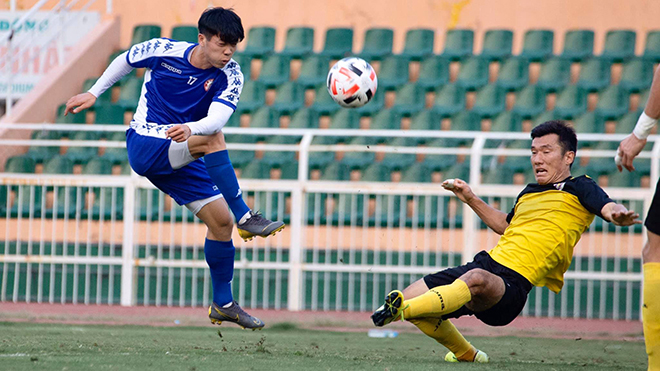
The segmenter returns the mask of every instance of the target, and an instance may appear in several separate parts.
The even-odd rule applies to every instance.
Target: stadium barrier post
[[[123,306],[131,306],[135,304],[135,283],[136,285],[134,254],[134,239],[135,197],[137,174],[131,170],[131,180],[125,185],[124,190],[123,232],[122,251],[121,290],[120,304]]]
[[[464,243],[461,260],[463,265],[471,261],[474,255],[476,241],[477,227],[477,217],[467,204],[463,203],[463,243]],[[470,186],[473,190],[478,190],[480,185],[480,176],[482,149],[485,143],[485,137],[482,135],[477,135],[472,146],[470,156],[470,174],[468,182]]]

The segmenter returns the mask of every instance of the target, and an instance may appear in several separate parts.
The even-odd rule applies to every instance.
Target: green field
[[[646,356],[643,342],[629,342],[505,337],[501,338],[469,338],[477,347],[486,351],[492,357],[489,365],[449,364],[442,361],[446,349],[421,334],[404,333],[393,339],[369,338],[365,332],[336,332],[301,330],[290,324],[282,323],[259,332],[245,331],[232,327],[169,327],[77,325],[10,323],[4,322],[0,324],[0,370],[103,370],[107,369],[136,370],[353,370],[520,370],[646,370]]]

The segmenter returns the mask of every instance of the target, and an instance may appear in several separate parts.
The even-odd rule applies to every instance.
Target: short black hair
[[[559,142],[565,154],[568,151],[577,152],[577,137],[574,129],[561,120],[550,120],[552,121],[547,121],[535,127],[531,132],[531,138],[533,139],[551,134],[557,134],[559,137]]]
[[[198,32],[210,40],[214,36],[218,36],[224,42],[232,45],[236,44],[244,39],[244,29],[240,17],[231,8],[227,9],[221,7],[207,8],[202,14],[198,22]]]

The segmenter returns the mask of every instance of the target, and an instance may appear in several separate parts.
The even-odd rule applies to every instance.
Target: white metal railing
[[[267,217],[289,219],[284,234],[250,243],[237,242],[235,292],[238,300],[250,307],[326,310],[339,309],[370,311],[391,288],[404,286],[430,272],[470,260],[479,249],[488,249],[495,245],[498,236],[481,228],[476,217],[466,205],[456,207],[456,200],[433,184],[308,181],[308,153],[321,151],[463,154],[470,156],[470,183],[478,195],[508,211],[523,186],[481,184],[479,174],[483,155],[527,156],[529,151],[503,148],[483,148],[488,139],[530,139],[527,133],[440,132],[254,129],[225,128],[225,134],[294,135],[302,138],[298,145],[228,144],[231,150],[298,151],[298,180],[239,180],[250,205],[263,210]],[[5,209],[5,249],[0,258],[3,273],[0,300],[95,302],[117,302],[107,285],[119,292],[121,305],[208,305],[210,279],[202,256],[204,228],[184,207],[169,207],[166,198],[141,177],[8,174],[0,174],[0,188],[8,189],[4,204],[9,206],[14,191],[13,205]],[[545,316],[639,319],[640,279],[639,254],[645,235],[633,229],[612,228],[595,222],[576,248],[575,266],[566,275],[567,288],[557,295],[535,288],[523,314]],[[421,148],[384,146],[314,145],[314,136],[416,136],[472,139],[472,148]],[[612,199],[628,202],[641,214],[647,210],[654,190],[649,188],[607,188]],[[123,127],[105,126],[22,124],[0,126],[5,129],[122,131]],[[659,148],[658,137],[652,135],[653,151],[641,153],[640,158],[652,159],[651,184],[657,184]],[[57,141],[28,141],[0,140],[0,147],[20,145],[55,146]],[[125,146],[124,142],[66,141],[66,146]],[[620,141],[624,135],[579,135],[581,141]],[[613,157],[614,151],[579,151],[578,156]],[[49,192],[53,194],[52,206],[47,206]],[[33,293],[34,279],[40,291]],[[65,207],[61,212],[43,212]]]

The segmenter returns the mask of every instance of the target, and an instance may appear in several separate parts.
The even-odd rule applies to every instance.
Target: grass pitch
[[[301,330],[290,324],[279,324],[258,332],[244,331],[234,327],[159,327],[45,324],[0,322],[0,369],[5,370],[140,370],[285,370],[493,370],[646,370],[646,356],[643,342],[628,342],[504,337],[500,338],[470,338],[474,345],[488,353],[491,358],[491,364],[447,364],[442,360],[446,352],[444,348],[422,334],[404,333],[393,339],[368,338],[365,332],[336,332]]]

